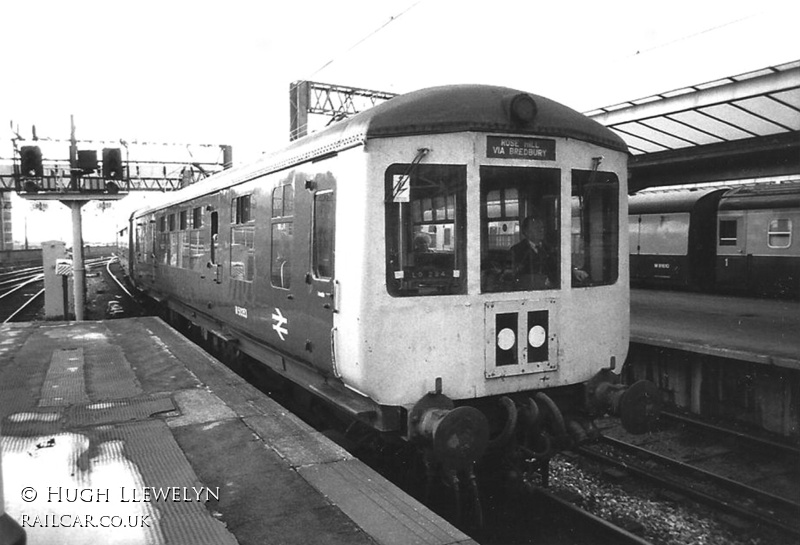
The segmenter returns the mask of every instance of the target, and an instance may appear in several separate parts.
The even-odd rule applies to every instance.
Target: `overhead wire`
[[[307,81],[340,58],[342,56],[347,54],[395,21],[424,1],[425,0],[418,0],[396,15],[392,16],[388,20],[355,43],[346,50],[329,60],[308,76],[305,80]]]
[[[677,43],[695,38],[714,31],[742,22],[764,13],[766,11],[760,11],[743,17],[710,27],[694,33],[685,35],[663,43],[644,49],[640,49],[628,56],[628,58],[659,49],[670,46]]]

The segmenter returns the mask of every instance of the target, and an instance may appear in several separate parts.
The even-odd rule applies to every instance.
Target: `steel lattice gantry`
[[[628,144],[632,154],[629,168],[631,193],[645,187],[800,174],[800,61],[788,63],[587,112],[589,116],[618,133]]]
[[[294,140],[306,135],[308,131],[308,114],[318,114],[330,116],[334,121],[345,116],[353,115],[396,96],[395,93],[307,81],[295,81],[290,86],[290,139]]]

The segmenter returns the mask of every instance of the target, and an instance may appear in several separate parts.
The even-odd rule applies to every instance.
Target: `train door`
[[[335,180],[329,172],[317,174],[314,179],[306,182],[309,200],[301,219],[305,225],[303,231],[307,228],[309,245],[308,264],[304,279],[304,286],[297,290],[298,305],[301,310],[302,320],[307,322],[294,329],[304,335],[303,347],[306,357],[314,366],[327,371],[332,369],[331,338],[335,308],[335,257],[334,253],[336,200],[335,195]]]
[[[748,264],[746,242],[746,217],[744,213],[739,211],[732,211],[719,214],[717,228],[717,284],[721,287],[737,289],[743,289],[747,287],[748,270]]]

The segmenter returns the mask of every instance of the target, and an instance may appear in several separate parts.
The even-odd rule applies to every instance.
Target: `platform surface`
[[[89,322],[12,324],[0,326],[0,424],[2,431],[2,466],[6,511],[26,528],[29,544],[59,543],[180,544],[298,544],[387,545],[475,543],[467,536],[444,521],[181,336],[156,317]]]
[[[631,341],[783,367],[800,369],[800,301],[746,298],[673,291],[637,290],[631,290]]]

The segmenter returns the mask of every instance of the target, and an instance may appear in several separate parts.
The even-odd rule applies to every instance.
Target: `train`
[[[677,289],[761,297],[797,299],[800,295],[800,180],[790,179],[784,181],[752,183],[723,187],[716,186],[651,189],[632,195],[629,201],[630,257],[630,276],[633,287]]]
[[[595,415],[613,413],[632,431],[645,432],[657,415],[660,399],[653,383],[622,384],[619,376],[629,343],[629,291],[627,221],[627,146],[619,136],[583,115],[548,98],[504,87],[466,84],[435,87],[406,93],[295,141],[249,164],[232,168],[166,196],[165,201],[133,212],[126,231],[128,276],[136,288],[167,311],[168,316],[198,329],[202,337],[253,359],[339,413],[418,448],[449,475],[469,474],[495,452],[521,452],[520,459],[546,461],[558,448],[586,438]],[[551,255],[553,266],[546,281],[515,277],[512,249],[520,243]],[[542,237],[537,248],[520,233],[527,218],[536,218]]]

